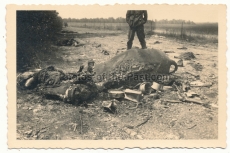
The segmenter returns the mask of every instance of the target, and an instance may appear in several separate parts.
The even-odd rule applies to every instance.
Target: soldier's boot
[[[147,49],[146,42],[144,41],[142,42],[141,43],[142,49]]]
[[[127,50],[131,49],[132,47],[132,43],[129,43],[128,41],[127,46]]]

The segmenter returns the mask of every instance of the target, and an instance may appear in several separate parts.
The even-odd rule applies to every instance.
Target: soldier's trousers
[[[128,36],[127,49],[131,49],[132,47],[133,42],[135,34],[136,32],[137,34],[137,36],[139,40],[142,47],[142,49],[148,48],[146,46],[145,38],[144,27],[142,24],[141,26],[139,26],[135,28],[130,28],[129,31]]]

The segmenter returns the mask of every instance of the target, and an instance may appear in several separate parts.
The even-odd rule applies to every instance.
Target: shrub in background
[[[58,12],[54,11],[18,11],[16,12],[16,16],[17,46],[17,70],[21,70],[27,66],[33,64],[35,61],[37,52],[41,51],[41,45],[48,41],[52,41],[54,38],[56,33],[62,29],[63,21],[62,23],[62,18],[58,16]]]

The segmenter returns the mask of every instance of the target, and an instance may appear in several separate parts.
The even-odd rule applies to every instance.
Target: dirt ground
[[[176,73],[189,81],[195,81],[195,77],[190,74],[186,73],[186,71],[192,72],[199,75],[202,82],[212,83],[212,87],[191,87],[191,90],[199,94],[201,100],[213,106],[208,108],[194,103],[167,103],[163,102],[164,98],[179,100],[175,91],[163,91],[159,100],[150,99],[137,108],[130,110],[129,107],[134,107],[136,103],[126,100],[117,101],[117,114],[112,114],[104,111],[101,105],[102,101],[106,100],[106,93],[100,93],[98,97],[89,102],[89,106],[76,106],[59,101],[45,99],[34,91],[26,90],[17,90],[17,139],[24,140],[31,139],[36,140],[47,139],[58,140],[77,139],[100,140],[154,139],[218,139],[218,44],[200,44],[161,37],[154,35],[150,36],[146,36],[147,47],[158,49],[164,51],[172,51],[176,52],[167,54],[171,59],[178,60],[173,57],[178,55],[183,52],[193,52],[196,57],[195,59],[184,61],[184,67],[180,67]],[[120,53],[126,51],[127,33],[120,31],[97,30],[73,27],[67,27],[62,30],[73,32],[62,33],[58,34],[60,38],[78,38],[86,42],[86,45],[78,47],[70,46],[58,46],[53,44],[48,48],[49,52],[39,55],[39,59],[42,61],[40,66],[43,68],[49,65],[53,65],[58,68],[62,69],[66,72],[76,72],[81,64],[86,64],[89,59],[94,59],[96,64],[102,62],[106,61]],[[198,63],[202,64],[203,69],[198,71],[191,66]],[[132,47],[141,48],[136,36]],[[129,128],[142,123],[148,119],[148,121],[140,126],[133,128]],[[104,55],[102,50],[107,50],[110,55]],[[186,50],[176,49],[181,47],[186,47]],[[157,41],[161,43],[154,43]]]

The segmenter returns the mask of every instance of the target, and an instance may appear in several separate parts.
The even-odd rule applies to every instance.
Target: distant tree
[[[71,22],[72,21],[71,18],[68,18],[68,22]]]
[[[110,17],[107,19],[109,23],[112,23],[116,20],[112,17]]]
[[[64,27],[68,27],[68,23],[66,22],[64,22]]]
[[[158,21],[157,22],[157,23],[162,24],[181,24],[183,22],[185,24],[196,24],[194,22],[189,20],[187,21],[179,19],[179,20],[172,19],[172,20],[163,19]]]

